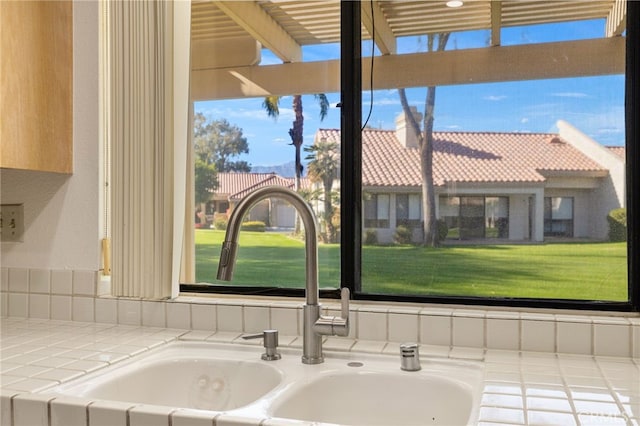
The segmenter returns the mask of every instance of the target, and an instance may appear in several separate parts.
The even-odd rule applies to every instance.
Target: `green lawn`
[[[362,290],[370,293],[393,294],[549,298],[620,301],[627,300],[626,243],[556,243],[540,245],[509,245],[447,246],[436,249],[410,246],[364,246],[362,252]],[[243,231],[240,235],[240,247],[233,282],[223,284],[294,287],[304,287],[304,244],[283,234],[269,233],[256,233]],[[225,232],[210,230],[196,230],[196,273],[198,282],[223,283],[214,280],[221,243]],[[339,280],[339,246],[321,244],[319,248],[320,276],[321,287],[337,287]]]

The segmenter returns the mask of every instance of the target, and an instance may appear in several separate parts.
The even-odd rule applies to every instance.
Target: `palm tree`
[[[439,243],[437,235],[437,224],[435,210],[435,191],[433,183],[433,128],[436,86],[428,86],[427,90],[423,122],[424,134],[420,129],[420,124],[411,112],[404,88],[398,89],[403,110],[407,121],[417,137],[420,151],[422,183],[423,231],[424,229],[423,245],[434,247]],[[427,45],[429,53],[434,51],[434,44],[437,40],[436,51],[443,51],[446,46],[450,33],[428,34]]]
[[[301,148],[303,144],[303,127],[304,119],[303,114],[302,95],[294,95],[292,104],[295,117],[291,129],[289,129],[289,134],[291,138],[291,143],[295,148],[295,191],[299,190],[300,186],[300,179],[302,174],[301,153]],[[279,105],[281,98],[280,96],[267,96],[264,100],[262,104],[268,115],[276,120],[279,115]],[[325,94],[317,94],[313,96],[318,101],[320,108],[320,114],[321,122],[327,116],[329,107],[329,102]]]
[[[332,189],[333,183],[338,174],[340,161],[339,154],[339,146],[337,142],[329,141],[325,138],[323,138],[304,150],[310,154],[305,158],[310,161],[308,165],[308,173],[312,182],[322,182],[324,192],[323,196],[324,206],[323,218],[326,226],[326,242],[335,242],[336,238],[336,233],[332,221],[334,212],[332,200]]]

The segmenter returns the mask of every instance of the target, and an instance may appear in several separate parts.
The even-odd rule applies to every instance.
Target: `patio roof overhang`
[[[375,58],[373,89],[461,84],[624,73],[625,50],[626,0],[527,1],[523,0],[466,0],[461,8],[448,8],[443,1],[374,1],[361,1],[363,40],[371,39],[375,33],[375,42],[382,55]],[[340,4],[339,0],[319,1],[282,0],[258,1],[196,1],[192,2],[192,72],[191,87],[193,100],[222,99],[339,91],[339,64],[337,60],[304,62],[302,46],[338,42],[340,32]],[[510,46],[501,46],[501,32],[503,28],[548,23],[585,20],[603,19],[603,37],[595,39]],[[490,31],[489,47],[428,53],[398,54],[396,41],[399,37],[482,29]],[[274,53],[283,63],[274,65],[260,65],[260,50],[263,46]],[[369,74],[371,60],[363,59],[363,73]],[[368,89],[368,79],[363,79],[363,89]]]

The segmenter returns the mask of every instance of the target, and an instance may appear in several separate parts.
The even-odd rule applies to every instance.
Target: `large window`
[[[545,197],[544,216],[544,232],[545,236],[573,237],[574,217],[574,199],[571,197]]]
[[[390,198],[389,194],[373,194],[364,194],[364,224],[365,228],[389,228],[389,212]]]
[[[628,162],[634,148],[628,145],[637,126],[628,119],[636,101],[627,93],[638,76],[624,71],[634,65],[636,44],[626,44],[633,33],[624,26],[638,23],[601,12],[589,2],[579,2],[567,9],[554,2],[516,22],[512,16],[521,16],[521,2],[502,2],[502,20],[472,18],[489,10],[467,4],[452,10],[439,2],[303,3],[250,2],[272,17],[279,35],[283,31],[291,38],[269,38],[268,32],[246,31],[257,43],[244,45],[248,56],[235,57],[224,40],[201,23],[202,9],[194,12],[195,63],[192,77],[195,111],[194,167],[197,174],[200,161],[214,166],[218,180],[199,194],[195,187],[195,207],[214,215],[195,235],[195,278],[184,290],[256,292],[258,287],[302,289],[304,278],[303,244],[295,211],[272,199],[247,219],[264,223],[265,232],[242,230],[235,281],[227,283],[213,281],[225,217],[250,190],[269,184],[289,186],[305,197],[318,215],[321,232],[319,250],[322,288],[352,287],[353,298],[363,299],[544,306],[577,306],[628,309],[639,298],[628,277],[631,243],[610,239],[607,217],[614,210],[627,209],[631,222],[637,174]],[[200,149],[238,131],[248,144],[226,157],[209,157]],[[302,144],[297,154],[292,140],[302,109],[304,103]],[[274,95],[280,101],[277,121],[265,111]],[[399,226],[410,227],[411,244],[397,242]],[[330,113],[323,118],[317,95],[327,95]],[[218,7],[214,3],[194,3],[194,8]],[[241,173],[247,175],[240,188],[233,185]],[[233,2],[222,2],[221,17]],[[292,290],[264,294],[301,294]],[[220,64],[210,52],[221,52]],[[352,20],[363,13],[361,25]],[[636,232],[629,226],[630,242]],[[288,173],[279,167],[288,163]]]
[[[421,196],[417,194],[396,194],[396,221],[397,225],[403,225],[412,228],[420,226],[422,221],[421,208]]]
[[[446,238],[452,240],[509,239],[509,220],[508,197],[492,197],[470,196],[463,197],[453,196],[442,196],[439,198],[440,216],[447,229]]]

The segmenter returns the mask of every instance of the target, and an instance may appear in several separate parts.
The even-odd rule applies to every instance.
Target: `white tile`
[[[141,325],[141,300],[136,300],[118,299],[118,320],[119,324],[132,325]]]
[[[73,276],[71,270],[52,270],[51,273],[51,293],[56,294],[71,295],[73,291]]]
[[[170,415],[174,410],[174,408],[148,405],[140,405],[129,410],[129,426],[170,426]]]
[[[90,297],[86,297],[72,296],[72,317],[73,321],[93,322],[95,317],[94,316],[94,298]]]
[[[525,413],[523,410],[515,409],[491,407],[480,407],[479,420],[485,422],[491,422],[504,423],[512,425],[521,425],[525,424]]]
[[[217,328],[217,306],[213,304],[191,304],[191,325],[194,330],[202,330],[214,332]]]
[[[554,352],[556,343],[555,328],[555,321],[546,321],[523,319],[521,322],[521,340],[522,350],[527,351],[550,352]]]
[[[87,406],[90,401],[84,399],[72,397],[58,397],[50,402],[51,422],[51,426],[87,426]]]
[[[0,267],[0,291],[3,292],[8,292],[9,290],[9,268],[5,267]]]
[[[29,294],[29,315],[31,318],[48,319],[50,318],[50,296],[47,294]]]
[[[572,407],[567,399],[550,398],[534,397],[527,397],[526,399],[527,409],[547,411],[572,412]]]
[[[387,341],[387,317],[386,313],[361,310],[357,311],[357,328],[358,326],[357,334],[357,338],[365,340],[380,340]]]
[[[161,301],[142,301],[142,325],[152,327],[167,327],[165,302]]]
[[[486,318],[486,344],[487,348],[495,349],[518,350],[520,347],[520,324],[519,320],[511,319],[506,319]]]
[[[278,330],[281,335],[296,335],[301,334],[298,328],[298,308],[272,307],[270,312],[271,318],[271,328]]]
[[[53,380],[61,383],[79,377],[85,373],[74,370],[68,370],[61,368],[56,369],[51,369],[33,377],[35,378],[49,380]]]
[[[573,414],[569,413],[543,411],[527,410],[528,425],[533,426],[541,426],[556,425],[571,426],[577,424]]]
[[[562,353],[579,354],[592,354],[592,330],[591,323],[587,322],[563,322],[559,321],[557,324],[557,350]]]
[[[7,426],[11,426],[12,412],[12,403],[11,398],[17,394],[16,392],[7,390],[0,390],[0,425]]]
[[[420,315],[420,342],[425,344],[434,345],[440,345],[448,347],[451,345],[452,321],[451,316],[442,316]]]
[[[133,404],[123,402],[109,401],[94,401],[88,408],[89,426],[129,426],[127,420],[127,410],[131,408]]]
[[[44,269],[31,269],[29,272],[29,292],[33,293],[50,294],[50,270]]]
[[[28,317],[28,294],[24,293],[9,293],[8,302],[8,313],[10,317],[19,317],[24,318]]]
[[[359,340],[355,342],[353,348],[352,346],[352,351],[368,353],[381,353],[386,345],[386,342],[380,341]]]
[[[191,305],[188,303],[171,302],[167,302],[166,307],[166,319],[168,328],[185,329],[191,329]]]
[[[455,346],[470,347],[475,347],[477,348],[484,347],[484,318],[456,316],[452,317],[453,324],[452,343],[455,348]]]
[[[224,413],[216,418],[215,426],[257,426],[262,425],[262,418],[258,417],[250,417],[228,414]]]
[[[395,342],[418,342],[418,315],[412,314],[388,313],[388,341]]]
[[[95,299],[95,322],[99,323],[118,324],[118,303],[117,299],[105,297],[101,298],[100,297]]]
[[[13,398],[14,418],[14,422],[13,426],[49,426],[48,411],[48,402],[54,397],[45,395],[31,394],[22,394]]]
[[[52,320],[63,320],[68,321],[72,319],[72,296],[66,296],[52,295],[50,298],[50,316]]]
[[[270,324],[270,312],[269,307],[263,306],[244,306],[244,333],[255,333],[272,328]]]
[[[593,325],[594,331],[594,354],[598,356],[610,356],[629,357],[631,354],[631,341],[630,326],[626,324],[615,325],[611,324],[599,324],[597,323]]]
[[[241,305],[233,305],[221,304],[217,306],[217,329],[221,331],[230,332],[243,332],[243,310]],[[272,318],[272,327],[276,327],[275,326]]]
[[[0,316],[5,317],[9,316],[8,315],[8,311],[9,303],[8,305],[9,294],[5,292],[1,292],[0,295]]]
[[[633,355],[631,355],[635,358],[639,358],[640,360],[640,324],[634,324],[632,327],[632,331],[633,351]]]
[[[328,336],[323,343],[323,348],[327,350],[350,351],[355,344],[355,340],[345,337],[340,337]]]
[[[95,296],[96,294],[97,275],[95,271],[91,271],[73,270],[73,294],[76,295],[91,296]]]
[[[29,291],[29,270],[25,268],[9,268],[8,274],[9,278],[9,291],[12,292],[25,292],[25,293]]]
[[[216,417],[220,415],[220,413],[209,411],[198,410],[180,409],[171,414],[171,426],[212,426]]]

